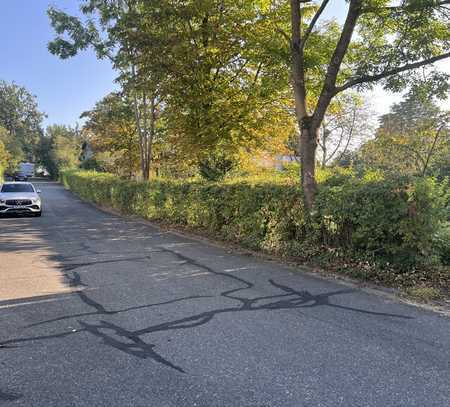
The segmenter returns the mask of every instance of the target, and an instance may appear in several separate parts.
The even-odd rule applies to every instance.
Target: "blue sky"
[[[56,123],[73,125],[78,121],[81,113],[93,107],[96,102],[115,88],[114,80],[115,74],[108,61],[98,61],[92,51],[86,51],[75,57],[67,60],[61,60],[47,52],[47,45],[54,35],[46,13],[48,6],[53,5],[72,14],[78,14],[79,0],[3,0],[0,16],[0,46],[0,78],[24,86],[37,97],[40,108],[47,114],[46,125]],[[380,89],[376,89],[369,97],[376,113],[385,113],[392,102],[399,100],[399,96],[387,94]],[[344,0],[335,0],[325,12],[324,18],[337,18],[342,21],[345,15],[346,9]]]
[[[115,75],[108,61],[99,61],[92,52],[88,51],[71,59],[63,61],[50,54],[47,49],[47,44],[53,37],[53,32],[46,14],[47,6],[51,4],[72,13],[77,13],[79,1],[75,0],[4,0],[2,4],[2,9],[0,15],[0,45],[0,78],[9,82],[13,81],[20,85],[24,86],[32,93],[37,96],[40,108],[48,115],[45,124],[59,123],[64,124],[74,124],[82,112],[92,107],[96,101],[115,88],[113,83]]]

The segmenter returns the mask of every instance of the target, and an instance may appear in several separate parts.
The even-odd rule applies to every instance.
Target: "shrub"
[[[199,173],[202,178],[208,181],[218,181],[223,180],[228,173],[234,168],[236,164],[234,160],[222,154],[215,153],[209,157],[204,159],[199,162],[198,167]]]
[[[82,169],[87,170],[100,171],[104,171],[105,169],[103,165],[94,157],[92,157],[82,161],[79,166]]]
[[[0,139],[0,181],[3,181],[4,172],[7,167],[9,156],[9,155],[2,141]]]
[[[401,266],[409,267],[433,260],[435,253],[433,244],[435,235],[445,217],[445,208],[446,196],[445,191],[434,179],[409,179],[405,178],[384,180],[374,177],[362,179],[350,177],[336,184],[331,180],[320,188],[317,203],[317,222],[321,222],[323,237],[327,245],[347,247],[357,251],[368,253]]]
[[[439,256],[442,263],[447,266],[450,266],[450,222],[446,222],[437,232],[434,241],[436,250]]]

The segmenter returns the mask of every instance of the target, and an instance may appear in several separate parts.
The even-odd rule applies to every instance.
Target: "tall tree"
[[[140,154],[141,173],[144,179],[148,179],[150,174],[150,166],[152,159],[152,144],[155,136],[156,122],[159,117],[158,108],[160,101],[158,90],[158,80],[152,77],[152,72],[143,72],[138,65],[137,59],[140,54],[140,50],[134,38],[136,31],[135,19],[140,17],[140,11],[143,0],[88,0],[81,2],[80,10],[87,19],[83,20],[51,7],[47,13],[58,36],[48,46],[50,52],[64,59],[74,56],[81,51],[91,47],[95,50],[99,58],[108,58],[119,74],[118,81],[122,83],[124,90],[128,92],[129,99],[133,107]]]
[[[414,93],[401,102],[392,106],[390,112],[381,117],[380,124],[375,138],[364,145],[361,151],[361,155],[366,165],[392,173],[409,174],[424,176],[433,173],[440,173],[439,168],[450,161],[450,112],[442,111],[437,104],[430,99],[421,97]]]
[[[108,155],[109,161],[106,165],[108,171],[121,175],[125,175],[129,177],[136,176],[141,167],[139,141],[139,137],[136,131],[136,124],[132,104],[125,95],[118,93],[111,93],[98,102],[92,110],[84,112],[81,117],[87,119],[83,127],[83,135],[97,156],[101,153]]]
[[[308,0],[290,0],[291,29],[292,80],[295,97],[296,114],[300,130],[301,176],[306,206],[312,209],[317,188],[315,176],[316,154],[320,128],[332,100],[340,93],[348,89],[370,88],[373,84],[381,82],[386,89],[398,91],[410,86],[426,89],[438,95],[444,95],[448,87],[447,75],[429,66],[435,62],[450,57],[450,19],[449,0],[405,0],[395,4],[388,0],[349,0],[345,20],[333,49],[325,58],[325,71],[321,79],[319,98],[311,97],[310,67],[307,63],[307,55],[314,42],[314,37],[321,34],[319,20],[330,1],[313,2]]]
[[[36,98],[24,88],[14,83],[8,83],[4,81],[0,81],[0,124],[8,133],[6,144],[10,146],[14,151],[15,155],[21,155],[25,159],[32,161],[36,158],[36,151],[42,132],[42,121],[45,115],[39,111]]]

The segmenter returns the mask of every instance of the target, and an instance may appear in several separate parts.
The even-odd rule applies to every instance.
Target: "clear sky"
[[[49,4],[53,5],[72,13],[78,13],[78,0],[1,0],[0,24],[0,78],[9,82],[13,81],[20,85],[24,86],[37,97],[40,109],[48,115],[45,124],[59,123],[64,124],[75,124],[80,114],[93,106],[95,102],[114,89],[114,82],[115,75],[108,61],[99,61],[93,52],[88,51],[68,60],[61,60],[49,53],[47,49],[47,44],[54,36],[53,30],[49,23],[46,11]]]
[[[2,8],[0,15],[0,51],[0,78],[9,82],[13,81],[25,87],[38,98],[39,107],[49,116],[44,123],[76,124],[82,112],[91,108],[100,99],[115,88],[114,80],[115,74],[109,62],[97,60],[95,54],[90,50],[68,60],[61,60],[47,52],[47,45],[54,35],[46,13],[48,6],[53,5],[72,14],[78,14],[79,0],[0,0]],[[399,96],[390,95],[378,89],[369,97],[376,112],[385,113],[393,101],[399,100]],[[346,8],[344,0],[334,0],[325,13],[324,18],[336,18],[341,21],[345,16]]]

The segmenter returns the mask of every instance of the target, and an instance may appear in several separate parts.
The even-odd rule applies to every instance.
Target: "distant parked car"
[[[18,172],[26,176],[27,178],[36,176],[35,175],[35,164],[33,163],[28,162],[24,162],[19,164],[19,170]]]
[[[31,183],[25,182],[4,182],[0,188],[0,214],[19,213],[27,213],[36,216],[41,216],[42,212],[42,204],[40,196],[40,190],[36,189]]]
[[[26,181],[28,180],[28,176],[25,173],[21,172],[16,172],[14,175],[14,181]]]
[[[30,178],[35,176],[35,164],[27,162],[24,162],[20,163],[17,170],[13,175],[13,180],[16,181],[23,181],[25,182]]]

